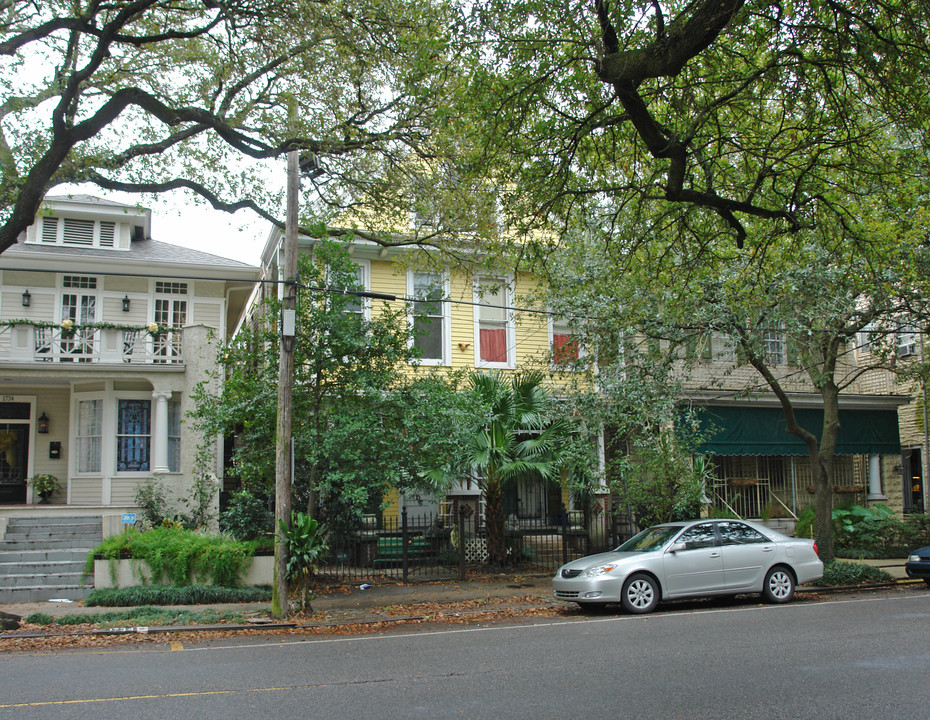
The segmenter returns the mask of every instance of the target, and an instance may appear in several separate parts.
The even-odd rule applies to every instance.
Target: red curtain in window
[[[553,360],[555,364],[563,364],[578,360],[578,343],[568,334],[559,334],[553,333]]]
[[[481,329],[479,334],[480,346],[480,359],[485,362],[503,363],[507,363],[506,333],[505,329]]]

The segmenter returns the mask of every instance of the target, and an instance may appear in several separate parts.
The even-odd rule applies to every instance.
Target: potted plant
[[[49,504],[49,499],[54,492],[63,488],[55,475],[48,474],[38,474],[27,479],[27,483],[32,486],[33,492],[41,498],[40,504]]]

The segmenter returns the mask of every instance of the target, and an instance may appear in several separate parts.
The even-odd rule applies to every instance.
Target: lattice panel
[[[488,559],[488,551],[486,538],[472,538],[465,541],[465,554],[467,563],[485,563]]]

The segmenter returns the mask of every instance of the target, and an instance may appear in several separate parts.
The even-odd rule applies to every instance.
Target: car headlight
[[[916,554],[913,554],[908,557],[908,562],[920,562],[920,556]]]
[[[594,566],[584,570],[583,575],[587,577],[593,577],[605,574],[617,567],[617,562]]]

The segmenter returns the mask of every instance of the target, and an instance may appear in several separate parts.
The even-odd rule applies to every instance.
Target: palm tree
[[[557,479],[560,466],[560,447],[567,434],[567,423],[562,420],[551,420],[548,413],[552,402],[549,393],[542,385],[544,375],[538,371],[526,371],[513,375],[508,383],[499,373],[476,372],[471,379],[472,388],[485,408],[489,409],[485,424],[473,437],[470,449],[469,463],[484,494],[489,563],[501,565],[505,559],[503,495],[507,485],[522,478],[537,477],[547,480]]]

